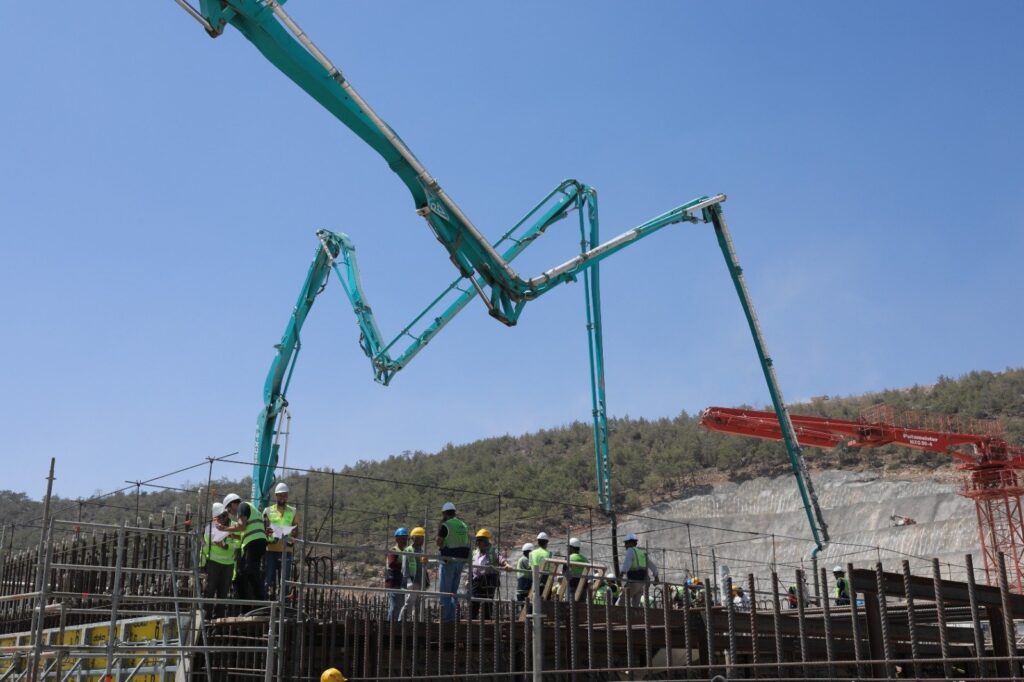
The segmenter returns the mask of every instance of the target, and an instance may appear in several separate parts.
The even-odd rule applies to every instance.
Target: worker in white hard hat
[[[264,585],[268,595],[273,599],[279,585],[290,579],[293,561],[294,539],[298,536],[299,524],[299,517],[295,506],[288,504],[289,488],[285,482],[279,482],[274,489],[275,504],[270,506],[264,513],[273,535],[273,540],[269,542],[263,564]]]
[[[439,525],[436,543],[439,550],[439,566],[438,590],[441,594],[441,622],[454,622],[456,618],[455,594],[457,594],[463,568],[470,555],[469,529],[465,522],[457,516],[456,508],[453,502],[449,501],[442,506],[442,518]]]
[[[575,601],[575,597],[578,586],[582,577],[586,571],[584,564],[589,563],[589,559],[581,552],[582,543],[579,537],[571,537],[568,543],[568,559],[569,563],[564,567],[563,572],[568,579],[569,589],[568,593],[570,601]]]
[[[624,539],[626,550],[620,569],[619,575],[625,577],[625,582],[616,604],[623,605],[627,603],[631,606],[640,606],[646,587],[652,578],[654,583],[659,583],[658,570],[653,560],[646,551],[638,547],[638,536],[634,533],[628,533]]]
[[[203,535],[203,545],[200,556],[200,563],[206,574],[206,580],[203,594],[203,598],[225,600],[229,595],[237,558],[238,538],[218,529],[217,525],[224,526],[230,523],[228,512],[222,503],[216,502],[212,505],[211,519]],[[226,606],[222,603],[217,605],[207,604],[203,606],[207,619],[224,616]]]
[[[841,565],[836,565],[833,569],[833,574],[835,581],[834,593],[835,597],[835,604],[838,606],[846,606],[850,605],[850,592],[849,583],[845,575],[845,571]]]
[[[237,494],[231,493],[226,496],[223,503],[231,517],[231,523],[227,528],[218,526],[222,530],[240,535],[240,556],[236,576],[237,597],[244,600],[266,600],[266,594],[263,577],[262,563],[266,550],[269,526],[264,515],[256,503],[242,501]]]
[[[522,556],[518,558],[515,567],[517,576],[516,591],[516,601],[521,602],[526,602],[528,594],[532,585],[532,574],[530,566],[530,555],[535,548],[535,544],[527,542],[522,547]]]
[[[530,554],[530,568],[536,567],[540,570],[539,583],[533,586],[534,589],[540,590],[544,590],[548,581],[549,573],[544,572],[544,566],[546,561],[551,557],[551,553],[547,548],[549,541],[549,535],[545,532],[541,530],[536,537],[536,547]]]

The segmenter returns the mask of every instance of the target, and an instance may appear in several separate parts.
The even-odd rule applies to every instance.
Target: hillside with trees
[[[601,521],[596,501],[592,431],[589,423],[576,423],[522,435],[504,435],[460,445],[447,445],[438,453],[406,452],[378,461],[363,461],[336,471],[289,472],[292,499],[306,509],[306,535],[354,545],[386,541],[390,527],[436,524],[440,503],[455,499],[463,516],[476,525],[501,526],[506,537],[518,538],[538,528],[563,529]],[[635,511],[667,499],[698,494],[707,490],[710,482],[786,474],[790,470],[782,444],[708,432],[699,426],[699,415],[682,414],[658,420],[622,418],[609,421],[615,507],[620,512]],[[856,420],[865,408],[880,404],[953,415],[1003,419],[1011,443],[1024,440],[1024,369],[1009,369],[1003,372],[975,371],[956,379],[939,377],[935,384],[849,397],[823,397],[790,406],[792,413]],[[87,500],[54,499],[53,506],[64,517],[118,524],[124,518],[170,524],[175,514],[183,520],[187,504],[194,511],[205,505],[203,493],[144,489],[137,497],[133,490]],[[922,473],[951,467],[950,458],[891,446],[867,451],[841,446],[829,451],[805,450],[811,467]],[[17,491],[0,495],[0,517],[7,524],[5,546],[30,547],[37,537],[42,504]],[[213,491],[248,490],[247,480],[217,482]],[[205,481],[185,487],[196,489]]]

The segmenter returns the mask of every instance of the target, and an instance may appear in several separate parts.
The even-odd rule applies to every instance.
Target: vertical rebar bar
[[[977,602],[976,585],[972,555],[968,553],[965,557],[969,602],[972,621],[977,669],[975,674],[982,679],[986,677],[984,658],[985,649],[984,640],[984,633],[982,629],[980,615]]]
[[[650,634],[649,611],[651,596],[650,597],[649,583],[645,581],[643,587],[643,601],[642,605],[643,609],[644,643],[645,663],[646,667],[651,667],[651,639]]]
[[[666,654],[666,660],[665,665],[670,668],[673,667],[673,659],[671,629],[670,625],[671,621],[671,601],[669,595],[671,588],[667,583],[662,583],[662,590],[663,631],[663,643]]]
[[[1004,552],[998,552],[998,578],[1007,650],[1009,658],[1008,665],[1011,677],[1014,682],[1019,679],[1016,657],[1016,631],[1012,608],[1010,607],[1006,560]]]
[[[55,457],[52,457],[47,478],[47,491],[44,499],[43,516],[40,528],[40,538],[36,568],[35,585],[38,596],[37,605],[32,615],[32,630],[34,634],[33,649],[29,671],[29,679],[34,682],[38,679],[38,671],[42,650],[42,633],[45,620],[46,593],[45,584],[46,580],[44,555],[49,553],[51,521],[50,516],[50,508],[55,467]]]
[[[822,609],[828,679],[833,679],[835,658],[831,614],[831,606],[827,597],[825,597],[819,602]],[[826,568],[821,568],[819,572],[819,580],[815,581],[826,596],[828,592],[828,580]]]
[[[773,618],[773,630],[777,668],[777,674],[780,679],[783,677],[783,644],[781,628],[781,612],[779,594],[779,584],[777,572],[773,569],[771,574],[772,590]]]
[[[687,668],[686,673],[688,680],[690,677],[690,668],[693,664],[691,629],[691,616],[690,612],[691,606],[689,585],[685,585],[683,592],[683,628],[684,660]]]
[[[532,639],[532,666],[534,682],[543,682],[543,657],[542,606],[540,590],[540,576],[539,565],[532,566],[533,605],[532,624],[533,628]]]
[[[723,588],[727,620],[727,629],[728,657],[726,671],[726,678],[731,679],[735,676],[736,655],[735,604],[731,596],[733,592],[733,588],[731,575],[725,575]]]
[[[911,573],[909,560],[902,560],[902,570],[905,604],[907,612],[908,632],[910,643],[912,665],[915,677],[920,677],[921,673],[919,661],[919,649],[917,632],[916,613],[912,588]]]
[[[795,573],[797,597],[798,632],[801,663],[801,672],[804,677],[808,677],[808,650],[806,626],[806,606],[807,600],[806,583],[803,569],[796,569]]]
[[[705,591],[704,608],[706,644],[707,666],[706,673],[709,678],[713,676],[714,654],[714,632],[712,624],[712,597],[707,588],[713,583],[707,578],[704,583]]]
[[[857,601],[857,595],[852,588],[852,584],[848,583],[849,600],[851,624],[851,629],[853,640],[854,655],[856,663],[857,677],[863,677],[862,661],[864,660],[861,637]],[[852,564],[847,563],[847,575],[852,577]]]
[[[950,653],[947,635],[947,627],[944,595],[942,586],[941,569],[938,558],[932,558],[933,584],[939,640],[945,679],[952,679],[952,668],[949,661]]]
[[[880,561],[875,565],[875,574],[879,614],[880,634],[882,639],[883,655],[885,663],[886,679],[893,680],[894,668],[892,664],[893,654],[890,633],[886,591],[882,565]]]
[[[122,520],[121,524],[118,530],[114,582],[111,598],[110,630],[108,634],[105,675],[109,677],[112,672],[114,664],[114,648],[116,636],[116,628],[121,596],[121,588],[123,576],[123,556],[125,537],[126,520]]]
[[[751,642],[751,660],[754,665],[753,671],[755,679],[760,677],[760,663],[757,620],[757,602],[756,583],[753,573],[748,573],[748,590],[750,602],[749,615],[749,626]]]

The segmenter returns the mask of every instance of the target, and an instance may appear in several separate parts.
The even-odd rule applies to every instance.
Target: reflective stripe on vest
[[[247,545],[256,540],[262,540],[265,542],[267,538],[262,514],[258,507],[253,503],[247,503],[249,507],[250,515],[247,523],[242,532],[241,547],[244,550]]]
[[[638,547],[633,547],[633,560],[627,575],[627,579],[641,581],[647,579],[647,560],[646,553]]]
[[[287,504],[285,510],[281,513],[277,505],[273,505],[265,512],[271,524],[287,526],[293,525],[294,520],[296,513],[296,508]]]
[[[602,585],[602,586],[596,589],[594,595],[593,604],[601,606],[606,605],[610,591],[607,586]]]
[[[212,522],[204,535],[204,544],[202,550],[202,559],[213,561],[219,564],[232,565],[235,563],[235,555],[236,547],[229,536],[226,540],[227,547],[222,547],[217,543],[210,543],[211,536],[210,531],[213,527]]]

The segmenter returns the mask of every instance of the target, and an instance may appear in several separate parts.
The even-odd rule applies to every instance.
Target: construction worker
[[[239,539],[230,535],[224,536],[223,532],[217,529],[218,524],[225,527],[230,523],[229,515],[222,502],[215,502],[212,506],[212,519],[204,534],[200,562],[206,573],[206,582],[203,593],[203,598],[224,600],[228,598],[234,573]],[[208,604],[204,608],[207,619],[223,617],[225,612],[225,604],[212,605]]]
[[[347,682],[347,678],[336,668],[330,668],[322,672],[320,680],[322,682]]]
[[[441,593],[442,621],[447,623],[454,622],[456,617],[455,595],[457,594],[464,563],[470,558],[469,533],[467,525],[457,517],[455,504],[448,500],[442,507],[442,519],[440,523],[436,542],[440,555],[439,583],[438,588]]]
[[[522,547],[522,555],[516,562],[515,567],[517,575],[516,592],[516,602],[526,602],[528,594],[532,585],[532,574],[530,566],[530,554],[535,548],[535,544],[527,542]]]
[[[407,595],[397,590],[402,590],[406,588],[405,567],[407,556],[406,548],[409,540],[409,530],[404,527],[398,527],[394,534],[395,544],[386,555],[386,561],[384,587],[389,589],[388,600],[387,621],[393,621],[398,620]]]
[[[415,527],[410,532],[410,544],[405,549],[408,556],[404,557],[403,571],[405,578],[405,585],[411,592],[407,595],[399,617],[399,621],[415,620],[419,596],[418,592],[425,591],[429,586],[429,576],[427,570],[426,557],[422,556],[425,542],[426,532],[423,527]]]
[[[530,565],[531,569],[536,566],[541,570],[539,577],[539,584],[533,586],[533,589],[542,591],[546,585],[549,574],[543,571],[544,564],[547,559],[551,557],[551,553],[547,548],[549,540],[548,534],[543,531],[537,534],[536,541],[537,546],[530,552]]]
[[[262,561],[267,545],[267,529],[266,522],[258,506],[252,502],[242,502],[239,496],[232,493],[225,497],[224,504],[235,521],[226,531],[241,534],[240,547],[241,555],[237,579],[238,597],[245,600],[266,600],[263,577]]]
[[[749,611],[751,602],[749,597],[745,592],[742,586],[734,586],[732,589],[733,595],[733,599],[732,599],[734,607],[738,610],[745,611]]]
[[[835,586],[834,590],[835,598],[835,604],[838,606],[850,605],[850,594],[849,583],[845,576],[845,572],[840,564],[833,567],[833,575],[835,579]]]
[[[279,482],[274,490],[276,504],[272,505],[264,512],[273,532],[274,540],[268,544],[264,561],[264,584],[268,595],[276,594],[278,580],[283,584],[290,579],[293,560],[294,539],[298,532],[298,515],[295,507],[288,504],[289,487],[283,482]],[[290,527],[289,532],[282,532]]]
[[[492,535],[485,527],[478,530],[475,536],[476,546],[473,557],[471,573],[471,618],[475,619],[483,607],[483,617],[489,620],[492,616],[492,602],[500,585],[500,578],[499,567],[509,567],[506,559],[491,542]]]
[[[614,604],[615,596],[615,574],[613,570],[607,570],[604,576],[604,580],[595,588],[593,598],[593,604],[597,606],[604,606]]]
[[[575,601],[575,597],[578,586],[581,579],[586,570],[584,566],[575,564],[584,564],[589,563],[589,559],[581,553],[581,548],[582,544],[580,539],[576,537],[572,537],[569,541],[568,546],[568,560],[570,563],[564,567],[564,573],[568,579],[568,601]]]
[[[799,605],[799,600],[798,593],[796,585],[790,585],[788,589],[786,596],[789,609],[797,609]]]
[[[654,584],[659,582],[657,567],[647,552],[638,547],[638,537],[633,533],[628,533],[624,539],[626,551],[619,574],[627,579],[616,604],[622,605],[639,606],[641,597],[644,593],[649,578],[653,578]]]

